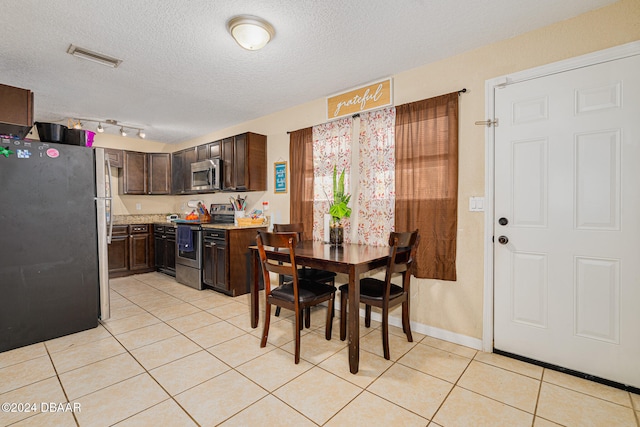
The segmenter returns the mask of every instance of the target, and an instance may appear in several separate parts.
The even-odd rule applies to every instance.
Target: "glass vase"
[[[344,229],[343,225],[339,222],[333,222],[330,226],[330,243],[333,245],[342,245],[344,240]]]

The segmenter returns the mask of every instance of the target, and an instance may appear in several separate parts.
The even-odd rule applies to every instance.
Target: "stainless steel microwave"
[[[196,162],[191,164],[191,189],[194,191],[207,191],[222,190],[222,185],[221,181],[222,175],[220,159],[207,159],[207,160]]]

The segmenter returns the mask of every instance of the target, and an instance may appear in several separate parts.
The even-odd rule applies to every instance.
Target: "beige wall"
[[[467,88],[468,92],[460,97],[459,118],[460,167],[459,185],[457,281],[412,280],[412,320],[427,328],[434,328],[478,340],[482,339],[482,311],[484,271],[484,217],[482,213],[468,212],[468,197],[484,195],[484,127],[474,125],[474,121],[486,119],[484,84],[489,79],[633,41],[640,40],[640,0],[623,0],[612,5],[557,24],[441,61],[394,75],[394,101],[397,105]],[[174,151],[247,131],[268,135],[268,191],[263,193],[249,193],[249,206],[258,207],[263,199],[270,202],[272,215],[282,223],[289,219],[289,195],[273,195],[273,163],[280,160],[288,160],[288,131],[311,126],[326,121],[324,98],[204,136],[164,151]],[[166,209],[152,212],[145,209],[159,207],[153,197],[124,196],[121,208],[130,211],[125,213],[164,213]],[[180,207],[189,197],[161,197],[158,205],[172,204],[174,210]],[[226,201],[228,196],[220,194],[204,197],[205,202]],[[131,211],[135,203],[142,203],[145,212]],[[354,81],[354,86],[367,83]]]

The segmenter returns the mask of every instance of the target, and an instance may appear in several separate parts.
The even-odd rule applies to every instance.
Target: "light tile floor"
[[[0,354],[0,403],[14,403],[0,412],[0,425],[31,426],[195,426],[250,426],[267,424],[281,426],[536,426],[640,426],[640,396],[497,355],[482,352],[414,333],[414,342],[409,344],[400,329],[391,328],[391,361],[383,359],[379,325],[361,329],[360,372],[356,375],[349,374],[346,343],[339,340],[338,317],[334,322],[333,339],[324,340],[324,308],[313,311],[311,329],[303,331],[300,364],[293,363],[293,328],[291,316],[273,317],[267,348],[259,348],[261,329],[249,328],[249,296],[231,298],[212,291],[194,291],[157,272],[112,280],[112,318],[94,329]]]

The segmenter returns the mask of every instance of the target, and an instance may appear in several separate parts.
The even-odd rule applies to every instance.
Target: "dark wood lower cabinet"
[[[121,277],[134,274],[153,271],[154,248],[153,239],[151,232],[152,227],[147,224],[137,224],[135,225],[114,225],[112,239],[108,247],[109,278]]]
[[[205,237],[203,257],[203,280],[204,284],[224,293],[233,296],[243,295],[250,291],[251,269],[251,253],[248,246],[255,245],[255,240],[258,230],[266,230],[266,226],[257,228],[219,229],[205,228],[203,232]]]
[[[155,266],[156,270],[175,277],[176,273],[176,230],[174,226],[154,225],[154,238]]]
[[[128,225],[114,225],[111,242],[108,246],[108,254],[109,276],[112,277],[127,275],[129,271],[129,253],[128,230]]]
[[[147,270],[153,265],[152,261],[152,237],[149,232],[151,227],[145,224],[146,225],[129,225],[130,264],[128,268],[132,271]]]

